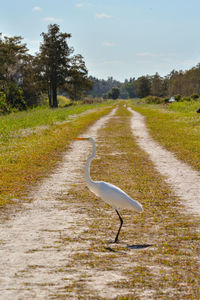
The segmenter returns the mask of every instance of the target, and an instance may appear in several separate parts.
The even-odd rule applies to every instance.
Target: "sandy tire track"
[[[56,290],[62,290],[72,275],[69,274],[67,278],[64,278],[63,272],[60,272],[60,268],[67,264],[70,255],[74,249],[79,247],[79,242],[73,242],[63,245],[61,240],[62,232],[77,236],[87,228],[78,225],[78,219],[86,217],[84,211],[79,211],[74,207],[60,200],[63,194],[67,194],[72,184],[78,184],[82,179],[79,171],[83,164],[88,153],[88,143],[83,143],[75,142],[71,144],[71,148],[63,157],[63,159],[59,166],[51,176],[44,180],[37,189],[31,192],[30,197],[33,200],[23,205],[21,211],[8,221],[0,224],[0,300],[27,299],[48,299],[53,295]],[[85,135],[97,138],[97,132],[110,118],[115,113],[116,107],[112,112],[98,120],[95,124],[88,129]],[[85,247],[82,243],[80,247]]]
[[[153,162],[157,171],[161,173],[166,179],[167,183],[171,186],[176,196],[180,198],[187,209],[192,213],[196,215],[200,215],[200,174],[185,163],[179,160],[170,152],[162,147],[156,142],[154,141],[145,125],[145,117],[130,108],[128,108],[132,115],[131,124],[132,132],[136,139],[139,146],[149,154],[150,158]]]

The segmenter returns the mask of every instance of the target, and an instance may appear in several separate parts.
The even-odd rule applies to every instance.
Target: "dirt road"
[[[84,188],[85,184],[81,171],[89,150],[88,142],[73,142],[70,149],[63,157],[62,161],[56,170],[35,189],[30,194],[30,200],[21,207],[21,211],[0,225],[0,300],[27,299],[84,299],[112,299],[122,295],[131,295],[136,292],[137,299],[154,299],[153,295],[157,295],[159,289],[158,285],[154,287],[149,282],[165,282],[162,276],[173,271],[174,265],[168,266],[165,262],[160,264],[160,254],[156,248],[164,248],[162,239],[160,235],[161,226],[158,222],[154,223],[152,215],[147,222],[149,229],[142,218],[134,221],[133,227],[132,214],[129,222],[127,219],[122,233],[130,234],[137,223],[136,231],[147,232],[157,246],[143,253],[126,251],[123,243],[119,245],[119,249],[110,247],[106,239],[106,249],[99,239],[98,244],[95,248],[97,229],[99,235],[106,235],[106,229],[110,230],[107,224],[112,226],[111,217],[113,213],[112,209],[105,210],[103,206],[95,206],[95,202],[91,202]],[[147,152],[150,148],[156,157],[160,150],[147,134],[143,118],[134,112],[131,125],[133,133],[141,147]],[[120,129],[129,118],[116,116],[114,109],[110,114],[96,122],[85,134],[85,136],[92,136],[98,141],[101,137],[99,130],[105,127],[105,137],[107,128],[104,126],[111,121],[110,128],[118,128],[120,138]],[[191,183],[188,180],[188,186],[184,183],[184,187],[180,186],[180,181],[175,181],[173,176],[169,183],[181,198],[181,188],[185,189],[183,195],[187,194],[187,203],[194,203],[196,213],[198,203],[195,202],[195,194],[200,190],[196,189],[189,193]],[[165,153],[162,159],[169,159],[164,162],[165,168],[170,164],[170,175],[162,170],[162,174],[169,177],[176,173],[175,179],[179,178],[178,168],[171,156]],[[125,164],[126,153],[118,152],[113,149],[108,154],[108,165],[119,155],[123,174],[127,172],[127,167],[123,170],[123,159]],[[79,186],[78,198],[75,202],[71,202],[73,186]],[[193,181],[193,186],[198,183],[199,177],[195,178],[188,168],[186,173]],[[99,225],[94,230],[89,225],[99,221],[102,227],[99,232]],[[87,202],[88,208],[81,201],[81,197]],[[160,171],[161,166],[155,162],[156,168]],[[185,282],[180,282],[180,286],[186,286]],[[162,256],[170,260],[166,253]],[[106,143],[102,143],[105,151]],[[135,283],[132,276],[136,276]],[[119,222],[116,216],[115,223]],[[165,295],[169,294],[166,288]],[[174,294],[173,288],[170,293]],[[63,201],[64,197],[68,201]],[[177,257],[172,257],[176,261]],[[98,210],[95,215],[94,211]]]

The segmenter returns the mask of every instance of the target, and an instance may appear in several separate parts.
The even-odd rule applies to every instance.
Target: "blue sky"
[[[191,68],[200,62],[200,0],[194,0],[82,0],[1,0],[0,11],[0,32],[8,36],[20,35],[24,37],[24,41],[32,54],[38,51],[41,40],[40,34],[47,31],[48,24],[53,23],[59,24],[62,32],[72,33],[72,38],[68,40],[69,45],[74,47],[76,53],[82,54],[85,60],[90,75],[105,79],[109,76],[113,76],[116,79],[122,81],[126,78],[135,77],[148,74],[152,75],[157,72],[163,76],[174,70],[185,70]]]

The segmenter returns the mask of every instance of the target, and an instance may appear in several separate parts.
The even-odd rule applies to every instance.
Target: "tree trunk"
[[[50,84],[48,91],[49,107],[51,108],[52,106],[52,91],[51,86]]]
[[[57,88],[56,84],[53,84],[52,88],[53,100],[53,108],[57,108],[58,107],[57,94]]]

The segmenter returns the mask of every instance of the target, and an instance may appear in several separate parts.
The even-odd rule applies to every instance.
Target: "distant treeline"
[[[41,33],[43,40],[40,45],[39,52],[34,56],[29,54],[26,44],[22,43],[22,36],[7,37],[0,34],[0,113],[6,113],[15,110],[23,110],[27,108],[39,105],[44,101],[44,97],[48,98],[49,106],[54,108],[58,106],[57,94],[65,94],[73,100],[79,100],[88,95],[94,97],[107,99],[110,98],[115,99],[120,98],[125,99],[138,97],[143,98],[149,96],[162,97],[168,97],[178,95],[181,97],[195,95],[197,99],[200,94],[200,64],[186,71],[173,71],[165,77],[161,77],[158,73],[152,76],[148,75],[137,78],[126,79],[123,83],[116,80],[111,77],[107,79],[98,79],[92,76],[88,77],[88,72],[82,55],[73,55],[74,49],[68,46],[67,39],[71,38],[71,34],[60,32],[60,27],[56,24],[52,24],[48,26],[48,33]]]
[[[61,33],[58,24],[53,24],[48,26],[48,32],[41,34],[43,41],[40,45],[39,52],[34,56],[29,54],[26,44],[22,43],[22,36],[9,37],[0,35],[0,112],[4,113],[16,110],[23,110],[29,107],[36,106],[41,103],[44,93],[48,98],[50,107],[58,107],[57,95],[59,91],[66,92],[71,99],[78,100],[92,87],[92,83],[88,78],[88,72],[82,55],[72,55],[74,51],[67,43],[67,39],[71,37],[70,33]]]
[[[196,95],[200,96],[200,63],[198,65],[186,71],[177,71],[173,70],[171,73],[164,77],[162,77],[157,73],[151,77],[150,75],[142,76],[136,79],[134,78],[127,79],[122,83],[113,79],[114,78],[110,77],[106,80],[102,79],[98,79],[94,77],[90,77],[90,80],[93,81],[93,89],[89,92],[92,96],[108,98],[110,95],[110,91],[114,88],[119,88],[119,97],[124,99],[131,98],[143,98],[149,96],[166,97],[170,97],[175,95],[186,96]]]

